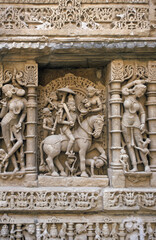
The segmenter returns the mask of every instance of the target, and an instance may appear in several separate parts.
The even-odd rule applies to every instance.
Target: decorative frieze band
[[[117,4],[122,4],[124,3],[129,4],[127,3],[132,4],[148,4],[149,2],[149,0],[83,0],[80,2],[85,3],[97,3],[108,4],[112,3]],[[59,0],[0,0],[0,3],[8,3],[15,4],[19,3],[32,4],[30,3],[37,4],[57,4]]]
[[[120,216],[114,217],[102,216],[98,215],[96,220],[89,216],[81,217],[83,216],[70,216],[66,217],[61,215],[57,216],[51,216],[44,218],[35,217],[30,219],[26,219],[9,216],[5,214],[0,217],[0,225],[1,239],[13,239],[22,240],[22,239],[29,240],[46,240],[50,239],[61,240],[96,240],[94,239],[103,240],[119,240],[130,239],[135,240],[139,239],[144,240],[148,239],[155,240],[156,234],[156,221],[152,216],[143,218],[139,217],[129,216],[131,217]]]
[[[105,189],[103,195],[103,199],[104,209],[107,210],[116,210],[120,211],[129,210],[141,210],[145,209],[152,210],[156,210],[156,191],[155,189],[151,189],[151,191],[147,190],[139,189],[135,189],[131,190],[127,189]]]
[[[149,11],[148,5],[128,7],[126,5],[122,6],[111,6],[107,5],[99,6],[92,6],[84,7],[79,0],[68,7],[68,2],[65,0],[58,3],[58,7],[54,6],[44,7],[46,6],[38,6],[32,7],[26,5],[22,7],[12,6],[4,6],[0,8],[0,29],[10,30],[19,29],[31,29],[39,32],[39,30],[63,29],[67,26],[77,29],[81,28],[88,31],[90,30],[105,29],[113,29],[113,32],[118,29],[131,31],[136,30],[143,29],[150,30]]]
[[[59,190],[57,191],[52,189],[46,190],[38,189],[32,190],[28,189],[23,191],[21,190],[16,190],[6,191],[0,190],[0,211],[3,210],[9,211],[12,210],[18,211],[27,210],[39,210],[43,211],[50,210],[69,210],[67,211],[74,210],[90,210],[96,207],[99,199],[99,191],[95,190],[88,191],[82,190],[78,190],[78,189],[74,191],[68,190],[70,191]]]

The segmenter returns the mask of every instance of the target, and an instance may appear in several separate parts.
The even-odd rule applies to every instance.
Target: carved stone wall
[[[0,240],[45,240],[49,239],[74,240],[152,240],[156,239],[156,87],[156,53],[155,49],[156,5],[155,0],[41,0],[6,0],[0,2],[0,141]]]

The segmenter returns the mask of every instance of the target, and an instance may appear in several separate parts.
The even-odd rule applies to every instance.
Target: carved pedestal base
[[[117,188],[121,187],[124,188],[125,186],[125,177],[123,173],[123,170],[110,169],[109,167],[108,172],[109,177],[110,175],[110,186],[113,187]]]
[[[1,186],[17,186],[18,183],[18,186],[33,187],[37,187],[37,178],[36,173],[29,173],[29,174],[25,172],[19,171],[21,172],[11,173],[13,172],[9,173],[10,172],[5,173],[1,173],[0,176],[1,182]]]
[[[38,178],[38,185],[41,187],[52,187],[50,186],[57,187],[87,187],[107,187],[109,182],[108,177],[109,176],[103,176],[103,178],[99,177],[95,178],[76,177],[69,177],[63,178],[65,177],[60,177],[42,176],[40,175]]]
[[[149,173],[143,172],[127,172],[126,174],[125,172],[126,182],[126,187],[150,187],[150,178],[152,174],[150,171]]]

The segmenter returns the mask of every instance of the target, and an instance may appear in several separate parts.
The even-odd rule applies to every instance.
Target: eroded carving
[[[121,190],[116,191],[110,190],[104,192],[104,208],[107,209],[112,210],[110,209],[126,210],[131,209],[139,210],[140,208],[151,209],[155,209],[155,205],[156,201],[155,192],[145,191],[139,190],[141,191],[136,190],[130,191],[125,189],[120,191]]]
[[[25,119],[26,115],[26,106],[27,102],[25,98],[24,99],[25,91],[26,90],[19,88],[15,87],[11,84],[7,84],[2,87],[2,91],[5,96],[1,102],[2,106],[0,117],[2,118],[1,122],[2,134],[5,144],[7,153],[2,148],[1,151],[1,171],[3,170],[5,177],[6,175],[6,170],[7,170],[10,158],[14,168],[12,173],[16,173],[20,169],[21,173],[25,171],[24,155],[23,142],[23,137],[24,127],[23,123]]]
[[[58,191],[41,191],[37,190],[35,191],[14,191],[10,192],[0,191],[0,207],[1,209],[16,210],[28,209],[35,210],[54,210],[52,209],[59,210],[63,209],[66,210],[70,210],[74,209],[77,210],[86,209],[90,209],[96,207],[98,199],[98,196],[99,192],[95,191],[91,192],[83,191],[72,192]]]
[[[138,100],[141,96],[143,96],[146,91],[146,86],[144,85],[146,81],[147,80],[136,80],[132,82],[125,85],[122,89],[122,93],[125,99],[124,102],[124,110],[122,122],[122,130],[126,145],[129,155],[132,166],[131,172],[135,172],[139,170],[137,166],[139,157],[140,155],[141,160],[145,167],[145,172],[150,172],[150,168],[148,162],[147,155],[149,152],[147,148],[147,146],[150,141],[148,138],[144,141],[143,140],[143,135],[146,131],[145,126],[145,111],[142,105]],[[135,150],[139,150],[139,156],[137,151]]]
[[[70,2],[66,0],[62,1],[57,1],[58,6],[57,8],[53,6],[43,7],[26,7],[28,6],[21,7],[11,6],[7,7],[3,7],[0,9],[1,15],[1,22],[0,27],[6,29],[10,30],[15,29],[35,29],[39,30],[46,29],[66,29],[67,25],[75,29],[80,28],[86,30],[105,29],[105,27],[111,29],[124,29],[132,31],[137,29],[143,29],[150,30],[149,11],[149,7],[145,5],[144,7],[136,7],[128,6],[130,7],[122,6],[96,6],[92,7],[82,6],[81,1],[76,1]],[[104,2],[101,3],[104,4]]]
[[[50,135],[43,140],[40,145],[41,157],[40,170],[41,172],[48,171],[47,175],[58,176],[78,176],[78,175],[86,177],[95,175],[94,168],[98,169],[107,164],[105,151],[102,142],[102,132],[104,124],[104,106],[105,100],[104,91],[96,89],[93,85],[83,89],[81,86],[81,91],[75,86],[72,84],[76,84],[74,75],[70,75],[65,76],[66,82],[64,83],[63,79],[60,79],[60,85],[68,84],[68,77],[69,77],[71,88],[68,87],[58,88],[56,92],[54,90],[56,83],[52,83],[52,92],[45,98],[47,99],[42,112],[46,113],[43,119],[44,136]],[[95,149],[101,154],[90,158],[85,157],[88,152],[93,150]],[[60,161],[59,156],[61,152],[65,152],[66,159],[63,165]],[[84,79],[83,85],[88,84]],[[44,152],[45,152],[47,156],[44,160]],[[76,154],[79,153],[79,160]],[[88,165],[91,169],[86,169]],[[48,88],[45,92],[47,93]],[[61,98],[59,99],[60,94]],[[99,139],[97,142],[96,139]]]

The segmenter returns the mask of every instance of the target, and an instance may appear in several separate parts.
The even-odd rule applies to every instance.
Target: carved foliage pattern
[[[80,2],[78,1],[72,3],[69,1],[60,1],[58,7],[39,7],[24,7],[26,8],[14,7],[0,8],[0,28],[9,29],[60,29],[65,27],[70,24],[71,26],[80,27],[84,29],[99,29],[104,28],[104,25],[108,23],[109,25],[105,28],[126,29],[132,30],[137,29],[149,29],[149,22],[148,15],[149,11],[147,7],[110,7],[105,6],[101,7],[82,7]]]
[[[0,194],[0,209],[12,210],[16,209],[17,210],[38,210],[84,210],[91,209],[97,206],[98,196],[99,193],[94,191],[90,192],[84,191],[71,192],[57,191],[41,191],[37,190],[39,191],[17,191],[7,192],[1,191]]]
[[[123,190],[119,191],[105,191],[103,200],[104,204],[104,208],[108,210],[131,210],[139,210],[140,208],[151,209],[156,209],[156,192],[154,191],[143,191],[145,192],[138,191]]]
[[[124,220],[119,219],[105,218],[98,221],[90,221],[86,218],[78,221],[72,221],[72,218],[68,221],[58,217],[52,217],[48,219],[44,220],[39,219],[37,222],[32,220],[30,222],[26,222],[23,220],[19,222],[18,220],[8,216],[4,214],[0,223],[0,232],[5,235],[1,235],[6,237],[2,239],[24,239],[34,239],[38,240],[51,239],[65,239],[63,240],[72,239],[70,240],[77,239],[88,239],[92,240],[97,239],[101,240],[102,239],[112,240],[125,239],[145,239],[143,240],[151,239],[155,240],[156,234],[156,223],[154,219],[147,219],[143,221],[140,217],[129,217],[122,219]]]

